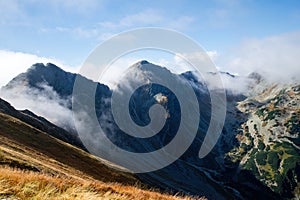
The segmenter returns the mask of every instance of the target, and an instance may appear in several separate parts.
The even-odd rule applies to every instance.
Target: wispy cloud
[[[39,57],[39,56],[32,54],[4,50],[0,50],[0,66],[1,70],[0,77],[0,87],[6,84],[13,78],[19,74],[26,71],[30,66],[36,63],[43,63],[45,64],[50,62],[57,65],[66,70],[76,72],[78,69],[78,67],[73,67],[66,65],[61,61],[58,60],[54,58]]]
[[[36,17],[36,15],[44,20],[48,18],[49,19],[57,20],[57,16],[61,20],[61,16],[68,14],[72,16],[81,16],[86,17],[92,15],[97,11],[100,12],[104,5],[103,1],[99,0],[75,0],[77,1],[69,0],[63,0],[65,1],[55,0],[44,1],[34,0],[29,0],[25,2],[20,0],[0,0],[0,14],[1,12],[0,24],[9,25],[35,25],[32,23],[39,21]],[[49,15],[43,15],[42,18],[40,14],[44,9],[46,13],[52,13]]]
[[[194,18],[191,16],[180,16],[180,15],[174,18],[167,16],[162,12],[158,10],[151,9],[147,9],[133,14],[123,16],[121,19],[114,21],[104,21],[99,23],[100,26],[105,29],[114,30],[121,30],[125,28],[143,27],[150,26],[154,26],[161,27],[170,28],[182,31],[190,27],[190,25],[194,22]]]
[[[225,62],[224,63],[226,69],[232,72],[236,72],[240,74],[247,74],[253,72],[258,72],[262,74],[267,78],[273,81],[281,82],[286,81],[299,80],[300,74],[299,51],[300,53],[300,32],[294,32],[281,35],[263,38],[264,39],[250,39],[246,40],[232,52],[231,51],[232,55],[224,55],[232,58]]]
[[[99,36],[100,32],[100,30],[96,28],[89,28],[77,27],[73,28],[63,27],[56,27],[55,30],[59,32],[72,34],[73,36],[81,38],[91,38]]]
[[[75,0],[77,1],[71,0],[63,0],[65,1],[57,0],[51,0],[46,2],[48,3],[48,4],[56,9],[61,9],[73,12],[78,12],[84,14],[86,14],[92,11],[94,11],[102,7],[103,1],[99,0]]]
[[[6,100],[12,104],[16,108],[21,110],[28,109],[38,115],[46,118],[53,123],[59,126],[68,130],[72,130],[73,128],[72,112],[69,108],[71,103],[70,97],[69,99],[63,99],[46,83],[42,83],[39,85],[40,89],[28,87],[19,83],[13,84],[11,89],[1,89],[0,97]]]
[[[57,0],[52,0],[44,1],[34,0],[30,0],[26,2],[29,6],[30,4],[34,7],[38,8],[43,7],[47,7],[47,8],[52,15],[69,14],[73,14],[80,15],[84,17],[91,15],[92,15],[96,12],[101,10],[104,6],[104,1],[100,0],[75,0],[77,1],[71,0],[63,0],[65,1]],[[19,0],[20,5],[23,2]]]
[[[85,26],[67,27],[59,26],[55,28],[40,28],[40,32],[57,32],[66,33],[71,35],[76,38],[90,39],[94,39],[97,41],[101,41],[105,40],[118,33],[130,29],[140,27],[160,27],[174,29],[179,31],[183,31],[190,28],[190,25],[194,22],[194,18],[190,16],[179,16],[178,18],[172,19],[166,16],[157,10],[150,9],[146,9],[137,13],[126,15],[114,21],[103,21],[89,26]]]
[[[138,25],[153,25],[161,22],[163,19],[161,15],[158,11],[152,10],[149,9],[139,13],[126,16],[120,20],[119,25],[121,26],[130,27]]]
[[[140,12],[128,15],[125,16],[117,21],[108,21],[100,22],[99,25],[104,28],[110,29],[114,29],[125,28],[136,26],[147,26],[152,25],[159,24],[163,21],[163,17],[160,12],[151,9],[147,9]]]
[[[180,17],[175,20],[171,21],[166,24],[167,27],[173,29],[181,31],[184,30],[189,29],[191,24],[195,21],[194,17],[188,16],[182,16]]]

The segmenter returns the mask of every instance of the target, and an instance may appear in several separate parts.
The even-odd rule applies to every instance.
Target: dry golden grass
[[[128,200],[133,199],[142,199],[140,200],[155,199],[167,200],[176,199],[193,199],[190,197],[186,197],[174,196],[163,194],[153,191],[143,190],[133,186],[126,186],[116,183],[105,183],[95,180],[93,181],[77,180],[70,178],[55,177],[35,172],[28,172],[10,168],[8,167],[0,167],[0,198],[30,199],[64,199],[75,200],[90,199],[88,200],[97,199],[124,199]]]
[[[138,181],[133,174],[122,172],[110,163],[104,160],[102,160],[82,150],[72,146],[36,129],[21,121],[10,116],[0,113],[0,164],[2,164],[23,169],[44,172],[44,173],[71,176],[75,178],[94,179],[100,180],[104,182],[116,182],[133,185]]]
[[[68,144],[54,138],[17,119],[5,114],[0,113],[0,198],[13,199],[68,199],[73,200],[78,199],[124,199],[128,200],[133,199],[193,199],[190,197],[186,197],[163,194],[148,188],[139,181],[133,174],[120,171],[119,168],[104,160],[102,160]]]

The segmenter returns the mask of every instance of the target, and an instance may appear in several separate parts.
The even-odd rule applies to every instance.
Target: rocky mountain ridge
[[[226,91],[227,97],[227,113],[222,134],[212,152],[203,159],[198,159],[198,153],[207,129],[211,115],[210,99],[206,83],[200,80],[197,75],[191,72],[187,72],[179,75],[190,83],[198,99],[200,108],[200,120],[198,132],[194,141],[188,150],[175,162],[166,168],[153,172],[138,175],[144,182],[157,187],[193,194],[204,195],[208,198],[229,199],[227,198],[241,199],[264,198],[272,199],[289,198],[299,195],[299,173],[299,84],[289,85],[268,85],[258,73],[251,74],[246,80],[247,93],[238,92],[233,88],[228,87]],[[129,108],[132,118],[139,124],[146,124],[150,121],[146,111],[155,103],[159,103],[167,110],[169,117],[162,131],[150,140],[137,140],[122,134],[114,122],[110,108],[110,99],[112,92],[107,86],[85,79],[90,85],[96,85],[96,110],[100,125],[107,126],[107,135],[109,139],[119,146],[130,151],[145,152],[157,149],[170,142],[176,132],[180,116],[177,100],[173,93],[160,85],[150,84],[144,86],[134,93]],[[70,98],[75,79],[75,75],[61,70],[51,64],[46,65],[36,64],[26,73],[20,75],[11,81],[4,89],[8,91],[21,91],[34,88],[45,92],[45,87],[40,84],[47,84],[56,94],[49,95],[52,99],[58,97],[64,100],[61,104],[70,110],[72,106]],[[154,67],[158,70],[166,70],[147,62],[143,61],[134,65],[144,72],[150,67]],[[223,74],[231,81],[240,79],[227,73]]]

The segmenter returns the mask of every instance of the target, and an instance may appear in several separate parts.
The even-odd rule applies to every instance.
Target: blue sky
[[[274,38],[278,42],[288,43],[292,48],[296,48],[289,39],[293,37],[297,42],[300,29],[300,1],[296,0],[277,1],[265,0],[261,1],[247,0],[237,0],[185,1],[181,0],[175,1],[150,1],[146,0],[136,1],[101,0],[80,0],[76,1],[68,0],[61,1],[57,0],[0,0],[0,59],[2,59],[1,70],[7,69],[10,62],[4,60],[12,57],[19,53],[28,54],[35,58],[51,59],[70,68],[78,67],[95,47],[109,37],[120,32],[140,27],[160,27],[174,29],[194,39],[208,51],[216,52],[219,56],[217,64],[226,69],[226,65],[231,69],[228,59],[234,52],[239,53],[240,49],[247,48],[254,41],[260,44]],[[18,69],[12,73],[8,73],[6,77],[16,73]],[[245,55],[238,55],[241,59]]]

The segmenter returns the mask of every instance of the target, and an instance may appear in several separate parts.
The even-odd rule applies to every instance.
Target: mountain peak
[[[75,78],[76,78],[76,74],[70,73],[65,71],[54,64],[50,63],[45,64],[41,63],[36,63],[31,66],[25,73],[20,74],[3,87],[7,89],[18,88],[21,86],[32,88],[36,88],[41,90],[43,89],[41,85],[45,84],[53,88],[54,92],[55,91],[63,97],[68,96],[72,94],[72,90]]]
[[[55,68],[58,69],[56,68],[60,69],[62,68],[60,68],[56,65],[52,63],[47,63],[45,67],[51,68]]]
[[[137,63],[141,65],[147,64],[151,64],[146,60],[142,60]]]
[[[154,71],[159,73],[160,72],[162,71],[160,70],[165,70],[169,72],[170,73],[172,72],[165,67],[157,65],[158,64],[151,63],[146,60],[142,60],[132,65],[130,68],[133,70],[137,69],[143,71],[148,71],[152,72]]]
[[[46,65],[43,63],[36,63],[34,64],[29,68],[27,72],[38,70],[46,70],[44,69],[50,70],[48,69],[52,70],[56,70],[54,71],[60,70],[58,71],[63,71],[63,70],[54,64],[52,63],[47,63]]]
[[[132,65],[131,67],[136,68],[134,67],[138,68],[142,68],[141,69],[144,67],[146,66],[144,65],[150,65],[148,64],[153,65],[155,65],[151,63],[146,60],[141,60],[137,62]]]

